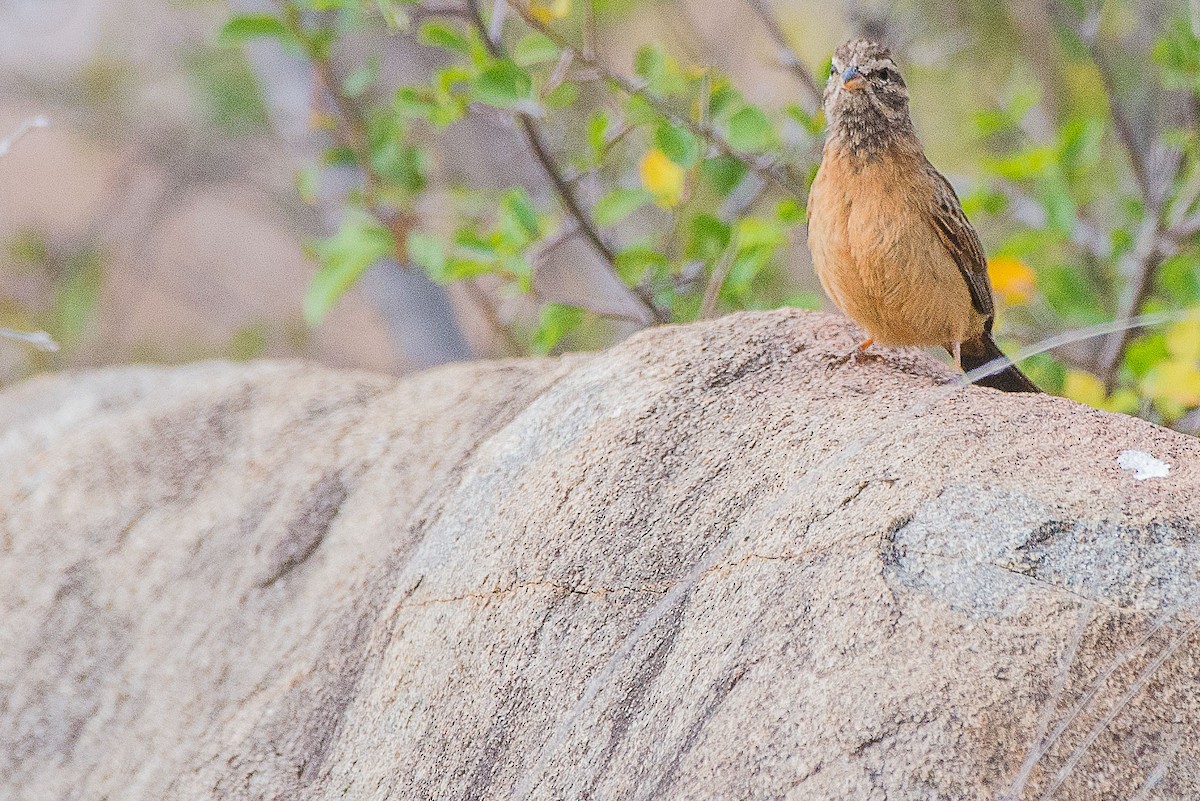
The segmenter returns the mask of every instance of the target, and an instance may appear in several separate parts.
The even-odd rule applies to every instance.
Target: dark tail
[[[996,359],[1005,359],[1004,355],[995,343],[989,332],[985,331],[979,337],[961,344],[960,351],[961,368],[967,372],[982,367]],[[1042,392],[1039,388],[1013,364],[1010,363],[1002,369],[979,379],[974,383],[1007,392]]]

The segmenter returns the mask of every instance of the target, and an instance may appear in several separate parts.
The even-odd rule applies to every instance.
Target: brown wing
[[[934,189],[933,206],[931,210],[934,228],[943,245],[955,262],[968,287],[974,308],[981,314],[989,318],[993,315],[994,308],[985,255],[978,235],[968,220],[951,185],[933,166],[926,161],[926,169]]]

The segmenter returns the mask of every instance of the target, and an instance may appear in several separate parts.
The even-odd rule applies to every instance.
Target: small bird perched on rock
[[[868,40],[853,40],[836,49],[824,98],[828,130],[821,163],[808,199],[809,243],[817,276],[837,307],[867,330],[868,337],[848,358],[856,356],[874,343],[897,346],[945,346],[962,369],[971,370],[1003,356],[992,337],[994,306],[983,248],[950,184],[927,160],[910,118],[906,85],[886,47]],[[977,382],[1010,393],[1041,391],[1012,364]]]

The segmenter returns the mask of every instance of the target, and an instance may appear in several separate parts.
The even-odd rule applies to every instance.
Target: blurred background
[[[1150,313],[1156,324],[1067,342],[1021,365],[1047,390],[1196,433],[1200,423],[1200,295],[1200,0],[1087,2],[1075,0],[857,2],[853,0],[429,0],[282,0],[276,3],[122,0],[0,0],[0,139],[41,115],[49,120],[0,150],[0,325],[18,332],[46,330],[62,347],[53,353],[0,337],[0,384],[39,372],[133,362],[175,363],[204,358],[305,357],[335,366],[400,373],[448,361],[604,347],[649,324],[687,321],[748,308],[828,306],[812,273],[804,233],[804,205],[823,139],[819,99],[833,48],[852,35],[886,40],[906,71],[916,125],[932,161],[952,180],[984,241],[999,302],[999,340],[1010,353],[1055,335]]]

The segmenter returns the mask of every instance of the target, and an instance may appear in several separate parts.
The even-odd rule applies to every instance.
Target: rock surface
[[[827,370],[854,337],[835,317],[784,311],[648,331],[601,355],[451,366],[400,380],[289,363],[207,364],[172,370],[134,368],[34,380],[0,395],[0,797],[20,799],[1000,799],[1193,799],[1200,796],[1200,659],[1194,602],[1200,587],[1200,442],[1057,398],[1014,396],[952,384],[945,368],[915,352]],[[1142,450],[1170,464],[1170,476],[1138,482],[1115,461],[1124,449]]]

